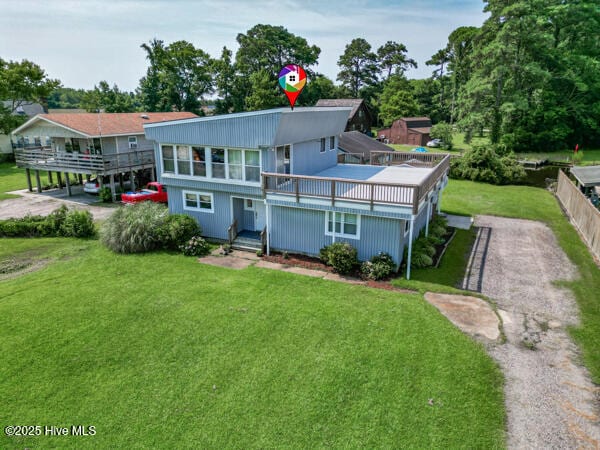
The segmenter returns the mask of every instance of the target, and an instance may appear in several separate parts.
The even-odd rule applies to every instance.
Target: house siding
[[[291,165],[292,173],[298,175],[311,175],[337,165],[337,149],[329,150],[329,136],[323,136],[326,140],[326,152],[320,152],[321,146],[321,138],[317,139],[293,144]]]
[[[120,136],[116,138],[117,142],[117,152],[121,153],[130,151],[128,138],[131,136],[137,136],[137,150],[153,149],[153,141],[149,140],[142,134],[132,134],[127,136]]]
[[[325,234],[325,211],[297,208],[274,206],[271,210],[270,245],[274,250],[283,250],[317,256],[320,249],[333,242],[333,237]],[[399,265],[401,257],[401,220],[361,215],[360,240],[336,237],[336,242],[346,242],[356,248],[360,260],[367,260],[381,251],[389,253]]]

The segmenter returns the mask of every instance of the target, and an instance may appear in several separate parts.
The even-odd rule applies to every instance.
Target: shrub
[[[396,265],[393,259],[389,254],[381,252],[377,255],[373,256],[370,261],[363,262],[361,266],[361,272],[365,278],[375,280],[380,280],[388,277],[395,271]]]
[[[579,152],[574,152],[572,157],[572,161],[574,165],[580,165],[584,158],[584,152],[582,151],[577,151]]]
[[[63,204],[58,208],[53,211],[46,217],[45,221],[44,234],[42,235],[49,236],[55,236],[60,234],[63,225],[67,216],[68,210],[67,206]]]
[[[201,229],[197,222],[193,217],[183,214],[173,214],[166,217],[164,224],[160,227],[159,234],[159,238],[164,248],[174,250],[185,244],[195,236],[201,235]]]
[[[107,186],[103,186],[99,191],[99,197],[103,202],[108,203],[112,202],[113,201],[113,197],[111,189]]]
[[[411,259],[411,268],[422,268],[429,267],[433,265],[433,261],[431,257],[423,252],[413,251]]]
[[[513,153],[507,153],[502,156],[498,153],[494,147],[474,146],[473,149],[466,151],[461,158],[457,158],[451,161],[450,177],[455,178],[486,182],[493,184],[506,184],[515,183],[523,179],[526,175],[524,169],[518,162]],[[498,150],[502,153],[506,152]]]
[[[259,249],[256,251],[256,255],[259,257],[263,257],[264,255],[263,250]]]
[[[187,256],[203,256],[207,255],[210,251],[210,246],[206,240],[199,236],[194,236],[184,244],[179,247],[183,254]]]
[[[161,247],[160,231],[167,220],[168,214],[166,207],[160,204],[151,202],[144,202],[137,204],[117,209],[104,223],[101,230],[101,240],[109,249],[119,253],[138,253],[152,251]]]
[[[441,149],[442,148],[446,150],[451,150],[453,145],[453,133],[452,126],[445,122],[440,122],[432,126],[430,133],[430,137],[433,139],[435,138],[443,140],[442,141]]]
[[[325,256],[327,264],[333,267],[335,271],[341,274],[349,274],[358,264],[357,250],[348,243],[341,242],[337,242],[321,249],[320,254]]]
[[[60,234],[64,236],[73,237],[92,237],[95,233],[95,229],[92,214],[86,210],[70,210],[67,214],[63,223],[60,229]]]

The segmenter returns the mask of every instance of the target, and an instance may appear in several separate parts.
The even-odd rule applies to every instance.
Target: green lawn
[[[565,150],[553,152],[529,152],[516,154],[520,159],[537,160],[547,160],[562,162],[572,162],[573,150]],[[583,156],[582,165],[593,165],[600,164],[600,149],[582,149]]]
[[[460,180],[451,180],[442,197],[442,209],[447,212],[464,215],[484,214],[538,220],[546,223],[554,231],[559,243],[572,262],[578,266],[580,276],[578,280],[562,284],[574,292],[580,309],[582,322],[580,327],[571,328],[570,332],[582,349],[585,364],[589,368],[596,383],[600,383],[600,310],[600,270],[593,260],[588,250],[579,237],[576,231],[563,214],[554,196],[547,191],[539,188],[520,186],[499,186]]]
[[[0,165],[0,200],[17,197],[14,195],[5,193],[8,192],[27,188],[27,183],[24,169],[16,167],[15,163],[9,162],[2,162]],[[32,176],[32,183],[35,184],[35,180]],[[44,176],[43,180],[45,180]]]
[[[48,447],[79,448],[379,448],[387,447],[432,448],[495,448],[504,446],[504,415],[501,373],[481,346],[461,333],[418,295],[406,295],[256,268],[237,271],[198,264],[194,258],[162,253],[139,256],[119,256],[108,253],[97,241],[58,239],[0,240],[0,260],[18,256],[55,258],[45,269],[0,282],[0,408],[3,426],[12,424],[71,425],[95,425],[97,435],[88,438],[60,437],[0,438],[0,448]]]

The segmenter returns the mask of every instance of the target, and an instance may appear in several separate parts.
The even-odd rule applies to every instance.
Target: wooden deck
[[[83,154],[75,152],[71,153],[62,151],[57,151],[44,147],[15,149],[16,166],[29,169],[74,173],[108,175],[155,167],[154,149],[141,149],[116,154],[102,155]]]
[[[449,169],[450,155],[429,154],[420,156],[429,156],[438,155],[427,161],[423,158],[413,165],[423,168],[426,163],[432,168],[431,172],[418,183],[392,183],[329,177],[305,176],[270,173],[262,173],[263,190],[265,194],[272,193],[290,195],[294,196],[296,202],[300,202],[300,197],[313,197],[329,199],[333,207],[336,201],[340,200],[360,202],[367,202],[372,210],[375,204],[382,204],[406,206],[411,207],[414,215],[418,212],[419,205],[436,183],[446,175]]]

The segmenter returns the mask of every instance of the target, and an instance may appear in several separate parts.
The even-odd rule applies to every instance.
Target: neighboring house
[[[38,114],[45,113],[44,108],[40,103],[22,102],[15,110],[12,114],[16,116],[22,116],[28,118],[30,118]],[[12,155],[13,151],[13,143],[10,135],[0,134],[0,155]],[[2,101],[3,106],[11,110],[13,107],[13,102],[10,100],[6,101]]]
[[[321,99],[316,102],[316,107],[347,107],[351,108],[347,122],[344,131],[358,131],[362,133],[366,133],[370,132],[373,121],[371,114],[365,103],[362,99]]]
[[[394,151],[393,148],[378,141],[364,134],[357,131],[342,132],[339,137],[338,150],[338,161],[341,163],[352,163],[365,164],[370,162],[371,154],[372,151],[382,151],[387,152]]]
[[[12,132],[17,139],[15,158],[17,165],[26,169],[28,185],[31,191],[30,170],[35,170],[37,189],[41,191],[39,176],[39,169],[57,173],[58,181],[62,188],[62,173],[78,174],[80,179],[82,175],[97,175],[101,184],[103,176],[109,176],[111,189],[115,194],[115,175],[122,185],[123,174],[129,174],[132,181],[137,172],[145,170],[153,178],[154,160],[154,144],[145,139],[143,125],[149,123],[198,117],[194,114],[185,112],[161,112],[159,113],[74,113],[38,114]],[[69,196],[71,191],[67,176],[65,179]]]
[[[440,201],[440,194],[446,183],[450,156],[427,154],[419,155],[388,151],[377,159],[396,166],[337,164],[338,137],[347,123],[349,108],[314,108],[277,109],[144,125],[146,138],[155,141],[158,179],[168,187],[170,212],[186,213],[198,220],[204,235],[242,246],[292,252],[318,256],[320,248],[337,241],[348,242],[357,249],[359,258],[365,260],[382,251],[390,254],[398,266],[402,260],[405,246],[409,247],[421,229],[426,228]]]
[[[419,146],[425,146],[430,139],[430,134],[432,125],[431,120],[427,117],[413,117],[411,118],[400,118],[393,122],[390,128],[383,129],[379,130],[378,139],[386,143],[393,144],[401,144]]]

